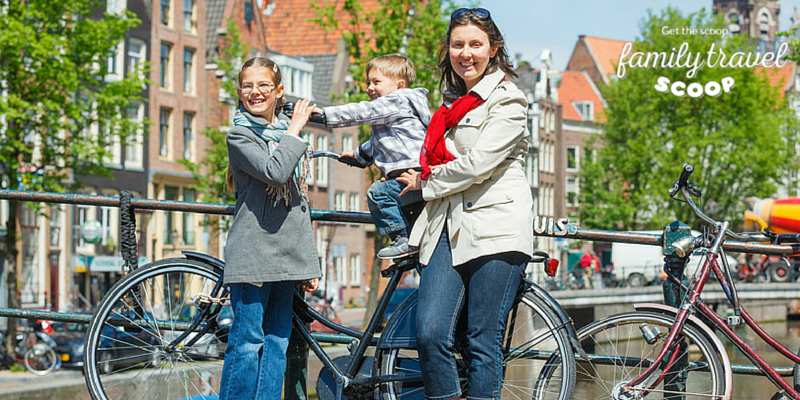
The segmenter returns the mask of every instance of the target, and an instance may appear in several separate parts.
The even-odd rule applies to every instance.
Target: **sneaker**
[[[377,253],[377,257],[381,259],[391,259],[396,258],[418,252],[419,250],[418,246],[413,246],[409,245],[407,237],[401,236],[396,239],[388,246],[382,249]]]

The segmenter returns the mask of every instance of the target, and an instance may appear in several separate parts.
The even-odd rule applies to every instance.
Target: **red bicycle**
[[[800,384],[800,356],[779,343],[757,324],[741,304],[723,248],[724,241],[769,242],[773,245],[759,245],[773,253],[786,255],[800,252],[799,234],[773,234],[769,232],[737,234],[729,230],[729,223],[716,221],[704,214],[691,197],[700,197],[700,190],[688,181],[693,168],[687,164],[671,192],[673,198],[679,193],[694,211],[710,228],[701,237],[687,237],[676,241],[672,246],[678,256],[683,257],[699,250],[705,253],[706,259],[696,271],[687,272],[687,281],[668,274],[668,279],[680,287],[683,294],[678,308],[657,304],[636,304],[636,311],[614,315],[595,322],[579,330],[578,335],[588,356],[578,358],[574,399],[731,399],[733,373],[764,374],[779,390],[771,399],[800,399],[797,388],[786,381],[782,376],[794,376],[794,385]],[[766,361],[732,329],[746,324],[773,349],[791,361],[794,367],[775,368]],[[733,311],[732,315],[720,316],[700,297],[712,271],[722,287]],[[752,365],[732,365],[727,350],[715,331],[720,333],[751,361]]]

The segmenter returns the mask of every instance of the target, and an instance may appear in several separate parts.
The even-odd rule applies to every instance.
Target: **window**
[[[194,114],[188,112],[184,112],[183,133],[183,158],[189,160],[193,160],[193,151],[194,143],[193,130]]]
[[[567,171],[573,172],[579,170],[579,147],[573,146],[567,146],[566,151],[567,158],[566,163],[566,167]]]
[[[171,45],[166,43],[161,43],[160,62],[160,79],[159,81],[160,87],[169,89],[170,85],[170,59]]]
[[[189,245],[195,245],[195,217],[194,213],[188,212],[183,212],[183,240],[184,244]],[[183,189],[183,200],[189,202],[196,202],[196,194],[195,190],[191,189]]]
[[[352,135],[348,134],[343,134],[342,139],[342,147],[341,151],[344,152],[354,150],[353,141]]]
[[[361,282],[361,275],[362,275],[360,254],[352,254],[350,258],[350,286],[360,286]]]
[[[59,246],[61,228],[62,226],[62,211],[60,205],[49,205],[50,213],[49,219],[50,231],[50,246]]]
[[[190,33],[194,32],[195,25],[194,16],[194,0],[184,0],[183,21],[183,27],[184,31]]]
[[[123,47],[121,43],[119,43],[111,48],[108,55],[107,60],[107,79],[112,80],[120,79],[122,77],[124,61],[124,56]]]
[[[329,160],[326,158],[317,158],[316,161],[316,185],[319,187],[328,187],[328,180]],[[328,142],[328,136],[319,134],[321,135],[317,135],[316,142],[316,151],[326,151],[329,149]]]
[[[335,194],[334,199],[334,210],[339,211],[346,211],[347,209],[346,196],[345,192],[341,191],[337,191]]]
[[[129,136],[126,141],[125,154],[125,168],[136,168],[141,169],[143,166],[143,136],[144,138],[143,129],[137,129],[137,130],[133,136]],[[133,102],[127,110],[126,109],[127,118],[137,123],[141,123],[144,118],[144,105],[139,102]]]
[[[161,7],[161,24],[165,26],[170,26],[170,1],[172,0],[162,0],[160,1]]]
[[[568,206],[578,206],[578,178],[574,176],[568,176],[566,180],[566,198],[567,196],[566,202]]]
[[[360,197],[358,193],[350,193],[349,198],[349,211],[357,212],[360,211],[360,201],[359,197]]]
[[[594,121],[593,103],[589,101],[581,101],[577,102],[571,102],[581,117],[583,121]]]
[[[146,45],[144,41],[134,38],[130,38],[128,45],[128,50],[127,54],[128,58],[127,67],[127,73],[130,75],[137,74],[141,74],[146,58]]]
[[[95,216],[92,212],[94,209],[94,207],[88,206],[75,206],[76,218],[78,227],[82,227],[85,222],[92,220],[96,220]],[[92,245],[85,241],[83,235],[78,232],[78,242],[77,246],[79,251],[82,253],[87,253],[93,251]]]
[[[283,55],[277,55],[269,57],[281,68],[282,79],[285,89],[285,94],[302,98],[313,98],[312,87],[312,77],[314,70],[314,66],[312,63],[295,58]]]
[[[126,0],[106,0],[106,10],[108,14],[114,15],[118,15],[123,14],[127,6],[126,4]]]
[[[106,155],[103,160],[105,165],[117,168],[121,167],[122,160],[122,148],[119,134],[113,134],[113,128],[110,122],[106,122],[105,126],[103,138]]]
[[[168,109],[163,109],[163,107],[160,111],[159,126],[159,155],[166,158],[169,154],[170,130],[170,125],[171,111]]]
[[[101,224],[102,228],[101,243],[101,253],[107,255],[113,255],[117,253],[118,244],[119,220],[119,208],[115,207],[101,207]]]
[[[337,282],[344,285],[347,281],[346,276],[347,278],[346,271],[346,258],[342,256],[337,256],[333,258],[334,270],[334,275]]]
[[[194,77],[193,68],[194,50],[190,49],[184,49],[183,72],[183,93],[193,93],[194,89]]]
[[[175,223],[175,219],[176,213],[172,211],[164,211],[164,218],[163,230],[164,238],[164,244],[174,245],[178,237],[177,227]],[[178,187],[166,186],[164,189],[164,200],[178,200]]]

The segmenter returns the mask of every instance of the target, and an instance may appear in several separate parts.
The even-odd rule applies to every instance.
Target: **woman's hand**
[[[400,175],[396,180],[406,184],[406,187],[402,190],[400,194],[401,196],[407,192],[415,190],[421,190],[421,180],[419,172],[410,168],[409,170]]]
[[[318,289],[319,285],[319,281],[316,277],[315,279],[311,279],[304,282],[301,286],[303,291],[308,292],[312,292]]]
[[[316,105],[310,105],[310,100],[304,99],[297,102],[295,105],[290,125],[286,133],[288,135],[299,137],[302,130],[308,122],[310,116],[316,108]]]

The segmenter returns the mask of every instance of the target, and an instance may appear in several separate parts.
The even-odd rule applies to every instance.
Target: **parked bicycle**
[[[746,233],[738,234],[729,230],[729,223],[716,221],[704,214],[691,197],[700,198],[700,190],[688,180],[693,168],[687,164],[671,192],[673,199],[679,193],[710,230],[698,238],[685,238],[672,245],[679,258],[691,254],[694,249],[701,249],[707,256],[699,269],[688,276],[688,281],[670,274],[667,279],[679,286],[684,294],[679,308],[656,304],[636,304],[635,311],[611,316],[595,322],[579,330],[578,335],[590,357],[577,359],[577,378],[574,399],[731,399],[733,372],[765,375],[779,390],[772,399],[800,399],[796,388],[800,381],[800,357],[768,335],[741,306],[729,265],[722,246],[725,240],[767,242],[774,244],[798,243],[799,234]],[[795,367],[773,368],[732,329],[745,324],[769,345],[793,363]],[[700,297],[711,272],[716,276],[733,310],[733,315],[720,316]],[[732,366],[726,348],[714,332],[721,333],[754,364]],[[800,245],[784,246],[787,252],[800,253]],[[782,376],[794,376],[794,386],[784,380]]]
[[[92,397],[97,400],[128,399],[217,398],[230,318],[224,323],[221,317],[229,295],[222,283],[224,262],[211,256],[194,252],[183,252],[185,257],[162,260],[135,269],[115,284],[103,298],[88,327],[85,344],[85,378]],[[297,295],[294,304],[294,326],[324,366],[317,380],[317,394],[321,400],[373,397],[383,400],[406,399],[423,399],[422,378],[416,348],[415,330],[416,292],[404,301],[392,315],[379,338],[374,335],[383,324],[383,314],[404,273],[420,267],[416,254],[398,260],[380,273],[390,279],[364,332],[337,324],[322,316]],[[575,354],[583,354],[572,323],[560,305],[545,291],[530,281],[523,280],[507,323],[503,351],[504,380],[501,397],[509,399],[571,399],[575,380]],[[348,355],[332,358],[306,326],[309,321],[315,321],[350,339]],[[558,263],[545,253],[537,253],[534,262],[544,263],[548,275],[555,275]],[[121,360],[128,360],[125,350],[136,354],[137,360],[123,368],[108,370],[107,363],[119,364]],[[119,355],[113,355],[101,344],[110,340],[109,331],[117,332],[114,341]],[[336,153],[319,152],[314,155],[338,158]],[[189,306],[195,310],[188,319],[183,312]],[[466,363],[460,363],[459,375],[465,376]],[[539,379],[541,371],[548,371],[546,380]],[[131,212],[121,205],[121,216]]]
[[[46,375],[60,368],[61,363],[55,351],[56,343],[49,335],[32,326],[24,326],[21,331],[16,332],[17,347],[15,348],[16,357],[12,358],[5,350],[5,346],[0,346],[0,358],[4,359],[4,364],[10,365],[15,363],[24,366],[27,371],[36,375]],[[5,333],[0,333],[0,344],[5,342]]]

